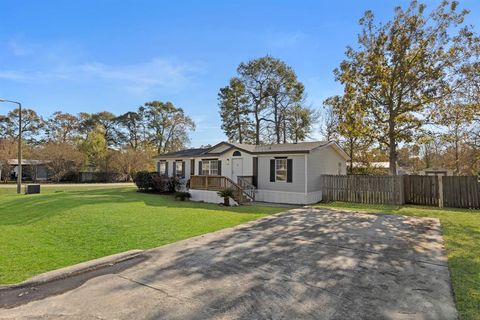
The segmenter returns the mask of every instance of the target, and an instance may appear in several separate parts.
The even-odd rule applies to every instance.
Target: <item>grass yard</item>
[[[333,203],[316,205],[322,207],[356,210],[420,217],[431,217],[440,219],[442,227],[443,237],[446,242],[446,246],[449,262],[448,260],[455,295],[456,305],[462,319],[480,319],[480,210],[448,209],[439,209],[430,207],[414,206],[400,206],[370,205],[351,203],[335,202]]]
[[[139,193],[134,186],[76,186],[72,187],[60,186],[42,186],[42,194],[32,195],[16,195],[14,187],[0,187],[0,285],[18,282],[40,273],[108,255],[133,249],[143,249],[155,247],[198,235],[233,226],[271,214],[283,211],[286,209],[263,206],[246,206],[227,208],[212,204],[176,201],[170,196]]]

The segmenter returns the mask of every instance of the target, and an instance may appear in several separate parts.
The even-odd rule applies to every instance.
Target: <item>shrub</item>
[[[171,177],[173,178],[170,178],[167,184],[167,192],[172,193],[176,192],[180,185],[181,184],[179,179],[175,177]]]
[[[152,177],[153,187],[156,192],[163,193],[168,193],[169,191],[169,185],[171,178],[164,176],[155,175]]]
[[[187,199],[191,198],[191,194],[188,192],[175,192],[175,199],[177,199],[181,201],[185,201],[183,200]]]
[[[234,189],[230,188],[226,188],[217,192],[217,194],[221,197],[223,197],[224,201],[224,205],[226,206],[230,206],[230,202],[229,199],[234,196]]]
[[[136,173],[135,178],[134,180],[137,187],[140,191],[148,191],[154,187],[152,175],[147,171],[140,171]]]

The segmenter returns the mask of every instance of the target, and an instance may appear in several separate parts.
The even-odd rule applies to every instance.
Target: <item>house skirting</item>
[[[190,200],[194,201],[212,203],[218,204],[220,203],[224,204],[224,200],[222,197],[218,196],[217,191],[206,190],[190,189],[189,192],[191,196]],[[237,203],[234,199],[230,198],[230,205],[237,205]]]
[[[318,202],[322,200],[322,192],[320,191],[312,192],[308,193],[288,192],[284,191],[264,190],[256,190],[255,200],[257,201],[277,203],[292,204],[303,204],[301,205],[309,204],[313,204]]]

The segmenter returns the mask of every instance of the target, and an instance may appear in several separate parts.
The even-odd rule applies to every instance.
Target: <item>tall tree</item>
[[[283,135],[285,138],[284,143],[287,141],[291,141],[295,143],[306,140],[311,133],[313,124],[319,117],[317,113],[313,109],[297,105],[289,108],[284,116],[285,120],[284,132]]]
[[[144,104],[145,115],[149,132],[149,139],[156,148],[158,153],[180,150],[180,149],[184,148],[189,141],[188,132],[194,130],[195,130],[195,122],[188,116],[184,113],[183,109],[175,106],[170,102],[151,101]]]
[[[138,150],[140,146],[144,143],[144,134],[143,132],[145,128],[144,121],[143,112],[134,112],[130,111],[126,113],[119,116],[116,120],[120,127],[118,133],[119,137],[122,142],[127,144],[130,148],[134,150]]]
[[[370,134],[368,127],[364,123],[364,115],[362,109],[362,102],[347,89],[343,96],[335,96],[325,99],[324,104],[331,113],[329,117],[335,120],[328,120],[332,123],[332,127],[327,132],[331,131],[330,135],[335,136],[338,141],[350,157],[349,164],[349,172],[353,173],[353,164],[364,158],[372,141],[368,138]]]
[[[114,146],[118,144],[118,138],[117,140],[118,135],[117,118],[113,113],[106,111],[95,113],[91,115],[90,120],[93,126],[100,126],[104,129],[102,131],[104,135],[105,140],[108,146]]]
[[[244,85],[240,79],[236,78],[232,78],[228,86],[221,88],[218,97],[220,108],[220,114],[222,121],[222,125],[221,127],[230,141],[243,143],[252,141],[252,129],[253,125],[252,121],[249,117],[249,99],[246,93]]]
[[[438,8],[426,15],[426,6],[413,0],[407,9],[396,7],[394,19],[383,24],[375,24],[373,12],[367,11],[360,21],[362,31],[358,38],[358,49],[347,48],[346,58],[335,71],[336,79],[355,90],[357,95],[364,97],[365,124],[371,128],[371,132],[376,140],[389,148],[390,174],[396,174],[397,147],[399,143],[411,141],[415,131],[428,119],[427,109],[441,102],[452,92],[451,76],[463,63],[465,58],[462,44],[472,37],[469,27],[462,25],[467,11],[458,12],[457,2],[442,1]],[[455,36],[451,36],[451,29],[462,27]]]
[[[45,133],[47,141],[65,143],[74,141],[80,127],[80,122],[78,117],[69,113],[64,113],[60,111],[56,111],[50,118],[45,121]]]
[[[94,129],[87,134],[86,139],[83,140],[81,144],[81,149],[85,156],[87,165],[99,168],[106,162],[104,162],[107,157],[108,147],[107,142],[105,138],[105,133],[103,132],[104,128],[98,125]]]
[[[22,136],[26,142],[34,142],[38,137],[38,135],[44,126],[44,121],[34,110],[26,108],[28,109],[22,109]],[[5,136],[3,137],[14,139],[18,139],[19,119],[19,110],[18,108],[11,111],[5,116],[0,117],[0,130]]]
[[[306,137],[312,128],[314,118],[304,118],[315,115],[303,106],[305,96],[303,84],[298,80],[294,70],[281,60],[268,56],[241,63],[237,69],[237,76],[233,78],[228,86],[220,90],[219,97],[220,113],[222,117],[222,127],[230,140],[252,142],[256,144],[265,143],[284,143],[298,139],[302,136]],[[289,129],[291,125],[300,125],[302,124],[310,126],[295,129],[296,135]],[[298,120],[293,124],[289,121]],[[304,111],[299,113],[300,108]]]
[[[287,143],[287,137],[285,133],[287,129],[287,116],[294,107],[296,110],[298,115],[300,104],[303,100],[304,94],[304,86],[299,82],[293,69],[285,64],[283,61],[276,59],[272,59],[271,64],[272,71],[270,79],[268,83],[267,91],[268,113],[269,115],[266,120],[269,124],[267,127],[269,132],[269,136],[273,136],[275,140],[271,142],[282,143],[280,142]],[[303,115],[308,115],[308,112],[303,112]]]

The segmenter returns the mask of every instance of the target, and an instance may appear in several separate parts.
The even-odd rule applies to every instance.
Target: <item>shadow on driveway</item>
[[[451,291],[449,273],[438,220],[385,215],[376,215],[324,209],[295,209],[283,214],[252,222],[246,225],[201,236],[151,250],[146,261],[117,274],[104,275],[90,280],[77,289],[12,309],[0,311],[0,318],[57,319],[69,318],[88,319],[100,318],[141,319],[456,319],[456,312]]]

